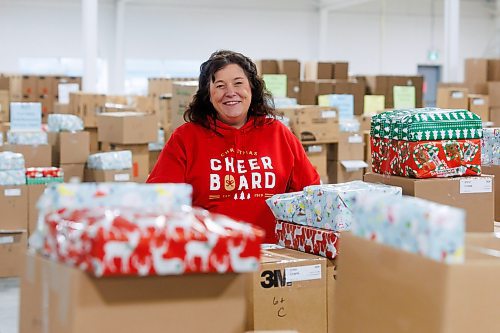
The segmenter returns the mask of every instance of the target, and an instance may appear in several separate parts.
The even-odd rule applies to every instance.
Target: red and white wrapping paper
[[[314,254],[328,258],[333,259],[337,256],[338,252],[340,233],[318,228],[296,224],[278,220],[276,224],[276,235],[278,240],[278,244],[285,247],[297,250],[302,252]]]
[[[262,230],[245,223],[240,223],[222,215],[212,214],[202,209],[189,209],[168,213],[144,213],[136,209],[95,207],[91,209],[62,209],[48,213],[44,220],[46,228],[41,252],[55,260],[78,267],[96,276],[146,275],[169,275],[191,273],[221,273],[254,271],[259,268],[260,247],[264,234]]]

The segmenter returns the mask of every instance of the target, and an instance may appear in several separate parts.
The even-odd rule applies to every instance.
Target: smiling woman
[[[227,215],[235,219],[251,223],[264,229],[266,233],[266,242],[276,243],[274,217],[264,201],[275,194],[302,190],[306,185],[319,184],[319,176],[307,158],[301,144],[288,128],[274,118],[274,111],[271,94],[266,90],[263,80],[258,76],[255,64],[248,58],[240,53],[224,50],[213,53],[201,66],[198,89],[184,116],[187,123],[176,129],[165,146],[147,182],[181,182],[193,185],[193,205],[202,207],[210,211]]]

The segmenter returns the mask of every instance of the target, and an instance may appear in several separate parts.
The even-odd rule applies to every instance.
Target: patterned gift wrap
[[[19,169],[17,170],[0,170],[0,185],[5,186],[10,186],[25,185],[26,183],[26,178],[24,169]]]
[[[464,259],[465,225],[465,212],[461,209],[443,205],[414,197],[404,196],[400,198],[388,197],[384,195],[372,195],[360,194],[353,210],[356,219],[352,226],[351,232],[356,235],[362,237],[428,257],[432,259],[448,263],[462,263]]]
[[[57,132],[68,131],[72,132],[79,131],[83,131],[84,125],[82,119],[75,115],[67,114],[49,114],[47,122],[48,124],[48,130],[51,132]]]
[[[290,222],[294,222],[300,224],[306,224],[306,216],[305,209],[303,191],[299,192],[296,192],[280,194],[274,196],[266,200],[266,202],[272,211],[276,219]]]
[[[117,151],[98,153],[92,154],[88,156],[87,162],[87,166],[89,169],[108,170],[123,170],[132,168],[132,153],[128,149],[123,151]]]
[[[345,183],[335,184],[315,185],[304,187],[304,201],[306,216],[306,225],[312,227],[335,231],[335,232],[351,230],[350,229],[353,218],[351,207],[356,200],[356,195],[363,192],[369,192],[373,195],[383,193],[388,193],[394,196],[402,196],[402,189],[398,187],[381,184],[376,184],[359,181],[354,181]]]
[[[43,184],[56,183],[60,183],[64,182],[64,178],[63,169],[56,167],[31,167],[26,169],[26,184],[30,185],[33,184]]]
[[[449,177],[458,176],[473,176],[481,174],[481,139],[455,140],[427,141],[419,141],[415,142],[409,141],[393,140],[371,137],[372,161],[372,170],[377,173],[419,178]]]
[[[481,149],[481,161],[482,165],[500,165],[500,128],[483,128],[483,137]]]
[[[245,223],[237,222],[227,217],[199,209],[192,209],[165,214],[145,213],[138,209],[116,208],[72,209],[63,209],[47,213],[44,220],[46,231],[41,252],[53,260],[65,263],[79,268],[99,277],[103,276],[150,275],[171,275],[193,273],[215,273],[248,272],[257,270],[259,266],[260,248],[264,234],[262,230]]]
[[[9,144],[30,145],[34,145],[47,144],[48,140],[47,133],[42,131],[17,131],[9,130],[7,133],[7,140]]]
[[[24,171],[25,166],[25,162],[24,157],[22,154],[8,151],[4,152],[0,152],[0,170],[20,170]]]
[[[326,230],[282,221],[277,221],[276,226],[276,236],[278,240],[278,244],[285,247],[308,253],[319,255],[327,258],[334,259],[338,253],[338,247],[340,234],[330,230]]]
[[[395,140],[412,141],[456,140],[465,139],[480,139],[482,136],[482,124],[481,119],[478,115],[466,110],[458,110],[434,108],[418,108],[416,109],[400,109],[381,113],[372,117],[370,136],[377,138],[383,138]]]

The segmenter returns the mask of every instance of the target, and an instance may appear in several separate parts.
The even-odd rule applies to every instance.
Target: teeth
[[[234,101],[236,102],[231,101],[233,102],[227,102],[223,104],[230,105],[234,105],[240,102]]]

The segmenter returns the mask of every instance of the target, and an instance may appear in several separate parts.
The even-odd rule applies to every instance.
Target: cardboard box
[[[327,165],[328,175],[329,182],[333,184],[343,183],[358,180],[363,180],[363,176],[365,169],[368,165],[362,160],[349,160],[333,161],[329,160]]]
[[[486,95],[473,94],[469,94],[468,97],[468,110],[480,116],[483,122],[487,122],[490,120],[489,115],[489,97]]]
[[[46,187],[46,184],[35,184],[26,186],[28,195],[28,202],[27,200],[28,208],[28,222],[27,226],[28,232],[28,237],[31,236],[36,229],[38,217],[38,212],[37,203],[40,197],[43,193]]]
[[[149,174],[149,153],[148,144],[123,145],[117,144],[110,144],[109,151],[115,151],[130,150],[132,153],[132,177],[134,182],[145,182]]]
[[[26,185],[20,185],[18,186],[0,186],[0,210],[2,217],[0,220],[0,230],[6,230],[10,231],[15,230],[26,230],[28,226],[28,195]]]
[[[487,62],[487,81],[500,81],[500,59],[488,59]]]
[[[60,166],[63,170],[64,174],[64,180],[65,182],[69,182],[74,178],[78,178],[80,182],[84,180],[84,171],[85,163],[80,163],[82,164],[60,164]]]
[[[337,109],[331,107],[309,106],[297,106],[284,111],[288,117],[289,115],[291,129],[298,138],[303,142],[328,143],[333,142],[337,142],[339,130]],[[283,111],[287,109],[279,109]]]
[[[151,97],[157,98],[162,95],[165,94],[171,94],[172,92],[172,87],[173,79],[167,78],[148,78],[148,96],[153,96]]]
[[[103,112],[105,107],[106,101],[106,95],[102,94],[96,94],[80,92],[70,93],[70,112],[78,116],[82,119],[84,123],[84,127],[89,128],[89,127],[93,128],[97,127],[97,115]]]
[[[56,79],[52,76],[38,76],[37,79],[38,80],[37,85],[37,91],[36,95],[40,98],[44,98],[50,95],[52,99],[56,93],[57,92],[53,91],[54,85],[52,81]]]
[[[363,82],[354,80],[345,81],[341,80],[334,80],[333,83],[333,89],[332,93],[337,94],[348,94],[353,95],[354,107],[354,115],[363,115],[364,111],[364,95],[365,87]]]
[[[23,98],[39,98],[38,93],[38,76],[30,75],[23,75],[22,78],[22,92]]]
[[[102,170],[90,169],[84,168],[84,181],[87,182],[130,182],[133,178],[132,173],[132,169],[120,170]]]
[[[300,81],[299,86],[299,91],[298,104],[303,105],[317,105],[317,83],[314,81]]]
[[[90,153],[90,133],[85,131],[80,131],[78,132],[48,132],[48,141],[52,148],[52,161],[53,165],[58,166],[61,164],[78,164],[85,163]]]
[[[85,131],[89,133],[90,147],[90,154],[96,153],[100,151],[100,147],[98,139],[98,133],[97,128],[92,128],[88,127],[84,129],[86,130]]]
[[[327,149],[328,149],[326,144],[314,144],[310,145],[304,145],[304,149],[309,160],[320,176],[321,181],[324,183],[328,183],[327,162]]]
[[[172,95],[171,94],[169,95],[162,95],[158,98],[157,103],[158,101],[158,115],[161,127],[164,129],[172,127],[171,126],[171,120],[172,108],[171,103],[172,99]]]
[[[500,222],[500,165],[497,165],[485,166],[484,165],[480,168],[482,168],[482,173],[486,175],[493,175],[495,180],[494,185],[494,195],[495,199],[494,208],[495,212],[494,213],[494,220],[498,222]]]
[[[287,75],[287,79],[290,80],[294,80],[298,81],[300,78],[300,62],[297,60],[280,60],[279,62],[278,60],[279,73]]]
[[[463,264],[448,265],[414,254],[345,233],[342,237],[342,254],[338,260],[338,276],[335,300],[335,332],[358,332],[385,333],[389,332],[430,333],[500,332],[500,322],[497,315],[500,296],[498,289],[498,277],[500,273],[500,258],[494,254],[500,250],[500,240],[493,233],[483,234],[467,234],[465,259]]]
[[[150,174],[156,164],[157,161],[161,152],[160,150],[156,151],[149,151],[149,172]]]
[[[7,90],[0,90],[0,122],[9,122],[10,120],[10,112],[9,110],[10,106],[9,91]]]
[[[27,145],[7,144],[0,147],[0,151],[9,151],[13,152],[20,153],[24,156],[26,168],[31,167],[48,167],[52,166],[52,162],[51,147],[49,144],[33,145]]]
[[[261,263],[259,270],[253,274],[249,280],[248,291],[248,330],[282,330],[293,329],[299,332],[326,332],[327,326],[327,298],[326,258],[316,256],[288,249],[280,249],[262,250]]]
[[[194,95],[198,89],[198,81],[186,81],[182,82],[174,82],[172,95],[171,108],[170,122],[172,130],[173,130],[185,123],[183,116],[188,107],[191,102]]]
[[[487,94],[488,68],[488,63],[487,59],[478,59],[470,58],[465,60],[465,69],[464,73],[465,81],[470,93],[483,94]]]
[[[489,101],[490,107],[500,107],[500,81],[497,81],[493,82],[489,82],[487,83],[488,91],[487,93],[489,97]]]
[[[332,78],[338,80],[347,80],[348,78],[348,62],[334,62],[333,65],[333,69]]]
[[[304,74],[306,80],[314,80],[329,79],[333,79],[333,66],[334,66],[332,62],[323,62],[309,61],[305,63]]]
[[[385,95],[385,108],[394,108],[393,90],[394,86],[415,86],[415,103],[417,108],[423,107],[423,76],[391,76],[379,75],[377,76],[366,76],[367,87],[370,94],[375,95]]]
[[[28,253],[26,257],[26,268],[21,280],[21,288],[20,333],[40,333],[44,332],[59,333],[106,333],[117,331],[122,333],[151,332],[243,332],[245,325],[245,274],[194,274],[178,276],[94,278],[88,274],[75,268],[46,259],[36,254]]]
[[[70,111],[69,104],[62,104],[55,101],[53,107],[53,113],[58,114],[70,114]]]
[[[6,231],[2,230],[0,233],[0,278],[9,277],[20,277],[24,268],[24,260],[27,247],[27,235],[25,230],[11,231]]]
[[[338,143],[328,145],[328,150],[327,157],[329,161],[354,160],[364,160],[364,139],[362,133],[339,132],[338,139]]]
[[[12,101],[21,101],[23,97],[22,88],[22,77],[19,75],[6,75],[0,74],[0,90],[5,90],[9,91],[9,99]]]
[[[494,127],[500,127],[500,107],[490,107],[489,114],[489,119],[494,125]]]
[[[299,99],[300,93],[300,83],[299,79],[287,79],[287,97]]]
[[[260,60],[256,61],[256,64],[259,75],[266,74],[279,74],[279,67],[278,62],[277,60],[269,59],[262,59],[264,60]]]
[[[396,176],[390,176],[373,173],[368,173],[364,175],[364,182],[381,183],[389,185],[398,186],[402,188],[403,195],[407,195],[421,198],[442,204],[464,209],[466,212],[466,232],[493,232],[494,224],[494,177],[486,175],[479,177],[432,178],[422,179],[409,178]]]
[[[152,142],[156,142],[158,134],[158,126],[154,115],[135,112],[119,112],[113,113],[109,112],[98,115],[97,119],[98,131],[98,141],[119,144],[140,144]]]
[[[337,275],[337,265],[336,263],[337,259],[327,259],[327,317],[327,321],[328,333],[334,333],[335,316],[336,314],[334,309],[337,281],[336,283]]]
[[[469,104],[468,103],[468,88],[452,87],[439,87],[438,90],[437,97],[436,106],[440,108],[451,109],[467,109]]]

